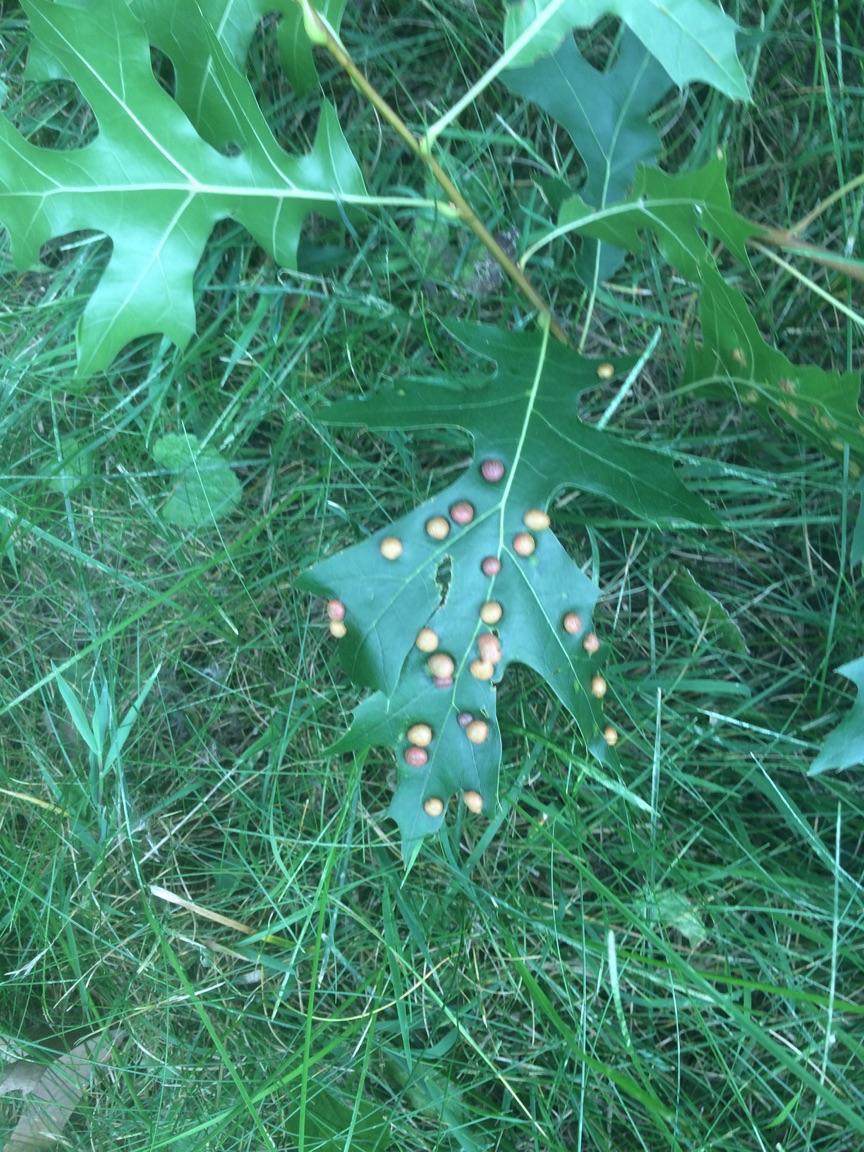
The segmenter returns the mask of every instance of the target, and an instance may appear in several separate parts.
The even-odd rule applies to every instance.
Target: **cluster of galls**
[[[431,627],[423,627],[417,635],[415,645],[420,651],[430,655],[425,665],[437,688],[451,688],[454,682],[455,660],[449,655],[439,651],[440,637]],[[502,658],[501,640],[492,632],[482,632],[477,637],[477,657],[470,664],[469,671],[474,678],[483,681],[489,681],[494,674],[495,668]],[[494,626],[503,618],[503,608],[498,601],[486,601],[480,609],[480,618],[485,625]]]
[[[439,650],[440,637],[431,627],[423,627],[415,639],[415,646],[428,657],[426,667],[435,686],[445,690],[454,684],[455,662],[452,656]],[[477,680],[490,681],[502,656],[501,642],[495,632],[487,631],[477,635],[477,656],[469,666],[470,673]],[[475,518],[475,507],[469,502],[461,499],[450,506],[448,518],[442,515],[431,516],[425,523],[425,532],[430,539],[440,542],[448,538],[452,523],[465,528]],[[525,512],[522,519],[526,530],[516,533],[512,541],[513,552],[526,559],[533,555],[537,546],[536,534],[549,529],[550,519],[544,509],[532,508]],[[433,730],[427,723],[416,723],[408,729],[404,759],[409,768],[422,769],[429,762],[428,749],[433,740]],[[464,711],[456,717],[468,740],[474,745],[482,745],[489,738],[489,724]],[[331,599],[327,606],[330,633],[338,640],[347,634],[345,604],[337,599]],[[505,477],[505,463],[498,459],[485,459],[480,466],[481,475],[487,483],[497,484]],[[491,628],[501,621],[505,611],[499,601],[489,600],[482,605],[479,615],[482,623]],[[380,540],[379,549],[384,560],[396,561],[403,555],[403,542],[397,536],[385,536]],[[582,619],[576,611],[568,611],[561,619],[561,628],[569,635],[580,636],[584,629]],[[443,814],[445,803],[440,797],[428,797],[422,805],[427,815],[435,819]],[[484,801],[478,792],[470,790],[463,793],[463,801],[470,812],[481,813]],[[483,575],[493,578],[502,568],[500,557],[489,555],[481,561]],[[594,698],[601,699],[607,694],[607,682],[598,674],[591,679],[591,691]],[[587,655],[595,655],[601,642],[594,632],[588,632],[581,642]],[[610,725],[604,729],[603,738],[610,747],[618,743],[618,731]],[[611,365],[602,365],[598,372],[602,379],[610,379],[614,371]]]
[[[475,517],[475,508],[469,501],[461,500],[454,503],[449,510],[449,519],[442,515],[433,516],[426,521],[425,530],[430,539],[442,541],[448,537],[451,529],[451,521],[461,528],[469,525]],[[531,509],[523,516],[523,522],[529,531],[516,533],[512,541],[512,546],[517,555],[527,558],[536,550],[536,537],[531,534],[548,529],[550,521],[546,512],[540,509]],[[490,458],[483,461],[479,467],[483,479],[490,484],[498,484],[506,475],[506,465],[499,459]],[[379,549],[382,556],[389,561],[399,560],[404,550],[402,541],[396,536],[386,536],[379,542]],[[481,563],[481,569],[486,577],[495,577],[501,570],[501,562],[498,556],[487,556]]]
[[[326,609],[329,622],[329,630],[331,635],[337,639],[343,639],[347,634],[347,627],[345,623],[346,609],[345,603],[338,599],[329,599]]]
[[[409,742],[404,752],[405,763],[411,768],[424,768],[428,762],[429,754],[427,750],[433,742],[434,734],[430,725],[422,722],[413,724],[406,733],[406,737]],[[466,737],[472,744],[483,744],[489,738],[489,725],[483,719],[475,719],[470,713],[459,713],[458,722]],[[476,815],[483,811],[483,801],[481,795],[475,790],[466,790],[463,794],[463,801],[468,809]],[[437,818],[444,812],[445,803],[441,798],[432,796],[426,799],[423,805],[425,813],[433,818]]]

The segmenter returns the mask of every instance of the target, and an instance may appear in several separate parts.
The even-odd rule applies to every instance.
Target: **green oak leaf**
[[[765,415],[774,414],[829,455],[842,455],[845,443],[857,460],[864,460],[864,427],[858,405],[860,378],[856,372],[836,373],[811,365],[797,365],[763,339],[742,294],[728,284],[715,269],[704,277],[700,308],[702,344],[690,343],[685,364],[684,384],[730,385],[740,401]]]
[[[203,137],[216,148],[239,143],[233,101],[226,101],[222,89],[226,58],[239,74],[244,75],[249,47],[258,24],[265,14],[277,12],[280,16],[277,33],[281,61],[298,96],[311,91],[319,85],[311,45],[303,27],[302,11],[296,0],[200,0],[196,3],[177,4],[175,0],[133,0],[132,8],[145,25],[154,45],[171,58],[175,70],[177,102]],[[319,0],[315,7],[336,30],[339,26],[346,0]],[[201,27],[212,29],[222,52],[214,55],[209,39],[200,36]]]
[[[716,523],[712,510],[680,483],[668,458],[583,423],[577,414],[581,394],[598,383],[597,365],[537,334],[519,334],[463,323],[450,323],[449,333],[477,356],[496,362],[495,375],[454,384],[437,380],[406,381],[391,393],[333,404],[321,414],[325,423],[379,430],[460,428],[471,436],[474,461],[451,486],[368,539],[316,565],[300,577],[300,587],[343,602],[347,634],[339,641],[343,665],[353,682],[378,690],[358,707],[352,727],[334,751],[381,745],[394,747],[401,762],[408,747],[407,730],[418,722],[430,726],[433,735],[425,767],[400,766],[398,787],[388,813],[399,823],[406,859],[421,837],[437,829],[444,817],[424,810],[425,801],[476,792],[487,811],[495,807],[502,746],[496,716],[496,688],[510,663],[526,664],[545,680],[574,717],[586,743],[601,760],[610,756],[601,732],[601,709],[590,688],[597,661],[588,637],[597,590],[548,529],[534,531],[535,553],[523,556],[516,542],[528,510],[543,510],[563,486],[596,493],[626,507],[647,523]],[[451,684],[436,685],[415,639],[423,628],[430,629],[455,665]],[[490,633],[497,637],[502,651],[492,679],[477,679],[471,669]],[[472,744],[458,720],[468,715],[489,725],[486,741]],[[490,601],[503,609],[499,623],[482,623],[479,610]],[[389,536],[402,542],[401,555],[388,561],[381,553],[382,541]],[[432,538],[425,527],[440,516],[450,529],[445,539]],[[492,460],[504,464],[503,478],[491,483],[481,469]],[[470,504],[474,518],[461,526],[453,507]],[[483,561],[491,558],[501,563],[498,574],[483,572]],[[569,632],[562,623],[571,613],[579,618],[577,632]]]
[[[318,79],[310,42],[304,28],[301,6],[294,0],[199,0],[178,6],[175,0],[130,0],[130,7],[145,25],[154,45],[171,57],[175,70],[177,102],[202,135],[217,148],[224,137],[221,133],[230,120],[222,122],[225,110],[212,56],[206,42],[184,37],[181,31],[192,21],[197,24],[203,20],[214,32],[225,54],[240,72],[244,72],[250,44],[263,16],[273,13],[280,15],[277,36],[281,62],[297,95],[304,95],[317,87]],[[28,58],[27,77],[32,80],[55,79],[64,74],[57,63],[37,43]],[[316,0],[315,9],[338,31],[347,0]],[[81,7],[90,0],[65,0]]]
[[[853,566],[864,562],[864,482],[860,482],[855,489],[860,499],[850,550],[850,559]]]
[[[125,344],[143,334],[162,333],[182,347],[194,332],[193,274],[214,224],[229,216],[241,222],[278,263],[294,268],[300,232],[306,216],[313,210],[338,220],[344,199],[364,195],[363,181],[330,105],[324,103],[312,152],[294,158],[279,147],[265,121],[247,80],[232,62],[196,4],[176,8],[178,24],[198,50],[208,52],[211,70],[239,155],[225,156],[205,142],[176,102],[160,86],[152,73],[148,32],[125,0],[22,1],[34,36],[55,72],[73,80],[89,103],[99,125],[98,137],[81,149],[63,152],[30,145],[5,117],[0,116],[0,221],[9,230],[15,263],[24,269],[37,262],[41,245],[52,238],[85,228],[108,234],[114,247],[108,265],[85,309],[78,330],[79,373],[85,374],[106,367]]]
[[[165,520],[182,528],[193,529],[211,526],[234,509],[240,500],[241,486],[227,461],[216,449],[206,446],[202,448],[197,436],[170,434],[158,438],[153,447],[153,456],[157,463],[171,474],[173,485],[171,493],[161,512]]]
[[[296,91],[300,94],[306,93],[318,85],[318,77],[313,58],[311,44],[304,28],[301,6],[296,0],[282,0],[277,4],[270,0],[257,0],[258,7],[263,12],[278,10],[283,14],[277,33],[282,63]],[[314,0],[311,6],[326,20],[334,32],[338,32],[347,0]]]
[[[706,269],[716,268],[716,262],[705,240],[705,234],[723,243],[742,263],[749,266],[746,244],[749,238],[758,233],[758,227],[737,214],[732,205],[727,183],[725,160],[719,155],[699,169],[671,175],[652,167],[640,166],[630,197],[599,211],[577,195],[562,203],[556,234],[574,231],[608,240],[629,251],[642,251],[644,231],[653,232],[666,259],[690,280],[698,281]]]
[[[718,598],[704,587],[686,566],[681,565],[675,567],[669,574],[669,583],[680,601],[693,612],[701,631],[720,647],[738,653],[749,654],[749,649],[739,626]]]
[[[829,735],[824,742],[820,752],[809,768],[808,775],[813,776],[831,770],[844,770],[864,763],[864,657],[838,667],[837,672],[854,683],[859,693],[848,715]]]
[[[77,439],[72,435],[61,438],[59,446],[61,460],[52,462],[50,473],[49,488],[66,496],[76,491],[84,482],[91,470],[88,450],[82,447]]]
[[[505,43],[508,50],[520,35],[535,29],[528,43],[516,56],[514,63],[521,66],[555,52],[572,30],[591,27],[604,15],[617,16],[630,28],[680,87],[695,80],[708,83],[733,99],[750,99],[747,80],[737,56],[735,41],[736,25],[712,0],[563,0],[522,0],[508,9],[505,22]]]
[[[507,69],[500,78],[511,91],[534,102],[566,129],[579,153],[587,173],[579,193],[584,202],[599,209],[624,197],[639,165],[656,159],[660,149],[660,138],[648,115],[673,85],[668,76],[632,33],[623,35],[616,58],[604,72],[594,68],[581,55],[572,36],[567,36],[552,59],[539,59],[528,67]],[[610,278],[624,260],[620,249],[587,240],[575,263],[579,276],[588,284]]]
[[[698,908],[690,898],[683,893],[670,888],[650,888],[646,888],[645,899],[641,909],[641,914],[649,923],[653,922],[675,930],[685,937],[691,948],[699,948],[708,938],[708,933],[704,919]]]
[[[835,373],[810,365],[796,365],[763,339],[741,292],[726,282],[705,237],[720,242],[748,268],[747,240],[758,233],[758,227],[735,213],[729,196],[723,158],[717,157],[700,169],[671,176],[652,168],[641,168],[630,198],[599,212],[576,196],[562,204],[556,235],[577,231],[635,252],[643,250],[643,233],[653,233],[667,261],[684,276],[700,286],[701,343],[692,342],[687,353],[684,382],[693,385],[732,387],[741,402],[778,417],[830,453],[842,453],[845,442],[857,457],[864,458],[864,428],[858,407],[859,380],[855,373]]]

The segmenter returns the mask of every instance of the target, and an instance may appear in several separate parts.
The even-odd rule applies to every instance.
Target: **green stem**
[[[331,27],[311,6],[307,0],[299,0],[303,9],[307,32],[314,43],[324,47],[362,93],[396,133],[410,151],[427,167],[450,201],[457,216],[473,233],[511,280],[542,317],[548,317],[551,332],[561,343],[570,344],[567,334],[547,303],[530,281],[525,273],[484,225],[435,157],[431,154],[428,144],[416,137],[398,114],[370,82],[356,64]]]
[[[431,147],[441,132],[460,116],[463,111],[494,81],[501,72],[510,67],[513,61],[538,33],[559,11],[568,0],[553,0],[544,8],[493,64],[455,104],[427,130],[423,139],[427,148]]]

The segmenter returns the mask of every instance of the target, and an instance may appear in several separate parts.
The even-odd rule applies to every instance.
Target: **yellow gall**
[[[759,393],[754,389],[748,389],[744,396],[745,403],[753,404],[757,403],[759,399]]]
[[[603,739],[609,747],[613,747],[618,743],[619,735],[616,729],[612,725],[605,727],[603,734]]]
[[[788,378],[782,378],[778,380],[778,386],[781,391],[788,395],[794,395],[797,391],[797,386],[796,382]]]
[[[583,642],[583,649],[590,655],[596,654],[600,647],[600,642],[595,633],[591,632],[585,638]]]
[[[469,669],[472,676],[476,679],[483,681],[487,681],[491,679],[494,673],[494,666],[491,662],[480,659],[476,659],[471,664]]]
[[[493,625],[499,622],[503,615],[503,609],[501,604],[496,601],[488,601],[481,606],[480,614],[480,618],[486,625]]]
[[[743,349],[739,347],[737,347],[731,350],[731,357],[734,362],[740,365],[746,365],[746,355]]]
[[[469,724],[465,730],[467,738],[472,744],[479,745],[485,743],[489,735],[489,727],[487,723],[481,720],[474,720]]]
[[[431,539],[441,541],[445,539],[449,535],[450,529],[450,525],[447,519],[442,516],[436,516],[431,518],[426,522],[425,527],[426,533]]]
[[[601,675],[595,675],[591,681],[591,691],[593,696],[598,699],[602,699],[606,695],[608,688],[607,682]]]
[[[532,555],[536,548],[536,539],[529,533],[527,532],[517,533],[513,540],[513,547],[515,552],[519,555],[526,558]]]
[[[423,807],[427,815],[432,818],[438,818],[443,814],[444,808],[444,803],[439,797],[430,797],[424,802]]]
[[[527,510],[523,517],[523,522],[526,527],[532,531],[536,532],[543,531],[549,528],[550,523],[550,519],[547,513],[541,509],[534,508]]]
[[[445,679],[452,677],[455,669],[455,665],[453,659],[448,655],[444,653],[436,653],[431,655],[427,663],[427,667],[431,675],[436,678]]]
[[[418,723],[409,728],[407,734],[407,738],[410,743],[421,748],[426,748],[431,744],[433,736],[432,729],[428,724],[422,723]]]
[[[501,659],[502,654],[500,640],[492,633],[481,633],[477,639],[477,647],[481,660],[494,664],[498,663]]]
[[[844,448],[844,442],[838,438],[831,438],[830,444],[833,449],[838,452],[843,452]]]
[[[829,416],[823,412],[817,417],[817,421],[820,426],[827,431],[832,431],[837,427],[836,422]]]
[[[343,639],[347,634],[347,627],[342,621],[336,620],[331,620],[329,623],[329,629],[331,636],[337,639]]]
[[[463,792],[463,802],[470,812],[476,814],[480,814],[483,809],[483,801],[481,796],[477,791],[471,790]]]
[[[415,645],[421,652],[428,653],[432,653],[437,650],[439,643],[439,638],[436,632],[430,628],[424,627],[418,634],[415,641]]]
[[[380,552],[383,557],[389,561],[394,561],[402,555],[403,551],[403,545],[400,538],[389,536],[382,539],[379,546]]]
[[[596,370],[598,378],[602,381],[607,381],[612,379],[615,374],[615,370],[612,364],[607,362],[603,362],[598,365]]]
[[[861,476],[862,470],[860,465],[855,461],[851,461],[849,465],[849,470],[852,477],[857,479]]]
[[[798,405],[791,401],[783,401],[780,405],[781,409],[789,416],[794,419],[797,419],[799,415]]]
[[[569,612],[564,617],[562,623],[564,630],[569,634],[575,635],[581,632],[583,627],[581,618],[576,612]]]

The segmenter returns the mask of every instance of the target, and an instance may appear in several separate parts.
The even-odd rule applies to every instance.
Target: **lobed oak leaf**
[[[321,414],[325,423],[379,429],[461,428],[471,436],[474,462],[451,486],[364,541],[316,565],[300,577],[300,586],[337,602],[339,647],[346,672],[355,683],[377,690],[357,710],[352,726],[333,751],[390,745],[400,758],[399,783],[389,811],[400,827],[406,859],[421,837],[441,825],[445,803],[456,793],[472,811],[495,808],[502,745],[496,713],[496,689],[511,662],[526,665],[544,679],[573,716],[587,745],[603,761],[618,735],[603,723],[599,702],[607,687],[598,675],[597,642],[591,618],[598,591],[548,528],[548,502],[563,487],[577,488],[609,498],[650,523],[714,524],[712,511],[680,483],[668,458],[586,425],[578,416],[579,395],[598,383],[598,365],[548,341],[548,334],[518,334],[456,322],[449,332],[476,355],[496,362],[493,378],[467,380],[455,388],[432,381],[407,381],[392,393],[334,404]],[[431,729],[432,740],[422,742],[426,758],[414,755],[411,732],[421,725]]]
[[[857,690],[857,696],[847,715],[826,738],[819,753],[810,766],[808,775],[812,776],[833,770],[846,770],[864,763],[864,657],[837,667],[837,672],[854,683]]]
[[[599,209],[626,196],[638,166],[655,160],[660,150],[660,137],[650,118],[651,111],[674,85],[665,71],[632,33],[624,34],[614,58],[602,72],[584,60],[572,36],[567,36],[552,58],[540,58],[529,66],[506,69],[500,77],[509,90],[537,104],[567,130],[585,167],[585,178],[578,192],[584,202]],[[612,246],[586,240],[577,256],[575,267],[581,279],[588,284],[608,279],[623,263],[623,253]]]
[[[643,43],[679,87],[696,80],[710,84],[733,99],[749,99],[749,91],[746,77],[737,55],[735,40],[737,25],[711,0],[562,0],[521,0],[508,9],[505,24],[505,44],[509,50],[523,34],[529,38],[514,60],[517,66],[530,64],[538,58],[555,52],[572,30],[592,27],[604,14],[619,17]]]
[[[364,194],[363,181],[331,106],[324,102],[312,151],[294,158],[278,146],[246,81],[196,3],[181,8],[184,45],[206,52],[225,118],[220,143],[228,126],[238,155],[224,155],[205,140],[177,103],[159,85],[152,72],[148,30],[125,0],[22,1],[41,52],[42,75],[64,75],[75,83],[91,107],[100,129],[97,137],[83,148],[64,152],[34,146],[0,115],[0,222],[9,230],[15,264],[25,268],[37,262],[41,246],[52,238],[83,229],[106,233],[114,245],[109,262],[82,315],[78,331],[79,373],[104,369],[127,342],[146,333],[163,333],[182,347],[195,331],[192,277],[210,233],[217,221],[231,216],[243,224],[274,260],[287,267],[296,267],[297,244],[305,218],[313,210],[337,220],[347,202]]]
[[[701,342],[692,342],[688,349],[683,382],[689,385],[732,387],[742,402],[781,419],[827,451],[841,454],[845,443],[856,457],[864,460],[864,426],[858,406],[860,383],[857,373],[836,373],[811,365],[797,365],[764,340],[741,292],[725,281],[706,236],[720,242],[749,269],[746,243],[760,232],[758,226],[739,216],[731,204],[723,157],[717,157],[698,170],[670,175],[653,168],[641,168],[630,198],[599,211],[575,196],[563,203],[555,235],[581,233],[635,252],[643,249],[643,233],[653,234],[670,265],[700,287]]]

